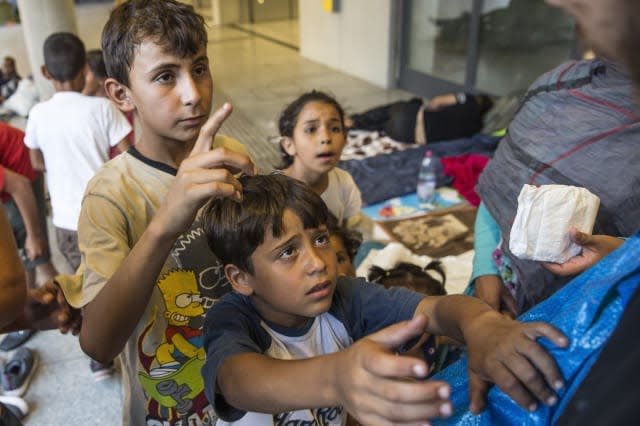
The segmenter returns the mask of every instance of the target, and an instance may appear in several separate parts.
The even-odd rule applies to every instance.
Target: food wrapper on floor
[[[563,185],[546,185],[540,186],[524,185],[518,197],[518,208],[511,230],[509,248],[514,255],[521,259],[563,263],[580,253],[581,247],[570,240],[569,233],[570,228],[574,227],[579,231],[591,234],[600,203],[600,199],[585,188]]]

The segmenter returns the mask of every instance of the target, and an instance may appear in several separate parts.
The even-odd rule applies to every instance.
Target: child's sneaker
[[[5,351],[9,351],[14,349],[25,343],[28,340],[36,333],[36,330],[27,329],[8,333],[5,337],[0,344],[0,350]]]
[[[112,376],[115,369],[113,360],[107,363],[101,363],[92,359],[91,359],[90,363],[90,367],[92,372],[93,380],[97,382],[104,380]]]
[[[16,419],[21,420],[29,413],[29,408],[27,402],[23,398],[14,396],[0,396],[0,402],[4,407],[4,408],[12,413]],[[3,424],[1,418],[0,419],[0,424]]]
[[[26,347],[20,347],[13,355],[8,363],[4,366],[0,379],[4,395],[11,396],[21,396],[25,394],[29,386],[31,380],[38,366],[38,358],[35,352]]]

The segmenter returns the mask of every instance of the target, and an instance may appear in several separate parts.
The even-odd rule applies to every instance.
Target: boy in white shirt
[[[31,150],[31,160],[35,169],[47,171],[47,181],[52,207],[52,220],[55,227],[58,246],[74,273],[80,263],[80,254],[77,241],[77,225],[85,186],[95,173],[109,158],[109,148],[116,146],[121,153],[129,147],[126,137],[131,132],[131,126],[116,107],[108,99],[85,96],[80,93],[84,85],[87,67],[84,43],[72,33],[54,33],[45,40],[43,75],[53,83],[56,92],[52,98],[34,106],[30,113],[26,128],[25,143]]]

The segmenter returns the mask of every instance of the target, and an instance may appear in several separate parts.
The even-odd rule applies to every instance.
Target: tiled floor
[[[409,93],[397,90],[385,90],[300,57],[296,48],[286,47],[297,41],[297,26],[287,23],[267,24],[266,38],[255,35],[261,31],[260,25],[251,26],[250,31],[228,27],[211,27],[209,49],[215,84],[214,102],[218,105],[228,99],[235,107],[235,121],[230,120],[223,132],[239,138],[248,145],[265,146],[267,135],[277,135],[275,121],[283,106],[302,92],[312,89],[323,90],[334,94],[348,112],[355,112],[379,104],[410,97]],[[26,426],[45,426],[120,425],[121,408],[121,392],[119,375],[97,384],[92,381],[88,360],[81,351],[76,337],[62,335],[56,331],[37,333],[27,345],[40,354],[40,367],[25,398],[31,407],[31,412],[24,422]],[[96,40],[100,37],[97,28],[101,28],[110,4],[105,4],[102,11],[94,5],[85,11],[79,6],[80,35],[86,40]],[[257,150],[265,155],[261,164],[269,164],[269,156],[277,162],[277,152],[273,146]],[[59,258],[54,256],[54,262],[59,265]],[[5,360],[10,354],[0,354]],[[86,44],[91,48],[95,41]]]

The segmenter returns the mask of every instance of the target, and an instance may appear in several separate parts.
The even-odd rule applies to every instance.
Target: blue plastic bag
[[[565,349],[558,348],[546,339],[540,339],[540,343],[554,356],[565,380],[565,386],[558,394],[559,402],[551,408],[540,403],[538,409],[532,413],[526,411],[494,385],[490,390],[485,411],[478,415],[473,415],[468,409],[470,401],[469,395],[466,357],[434,376],[433,380],[443,380],[451,384],[452,390],[451,401],[455,409],[452,417],[432,421],[437,425],[541,425],[554,424],[561,414],[592,365],[597,359],[603,347],[615,328],[627,304],[636,290],[640,281],[640,232],[626,241],[624,245],[584,273],[577,277],[548,299],[521,316],[519,320],[526,322],[544,321],[554,325],[569,337],[569,347]]]

